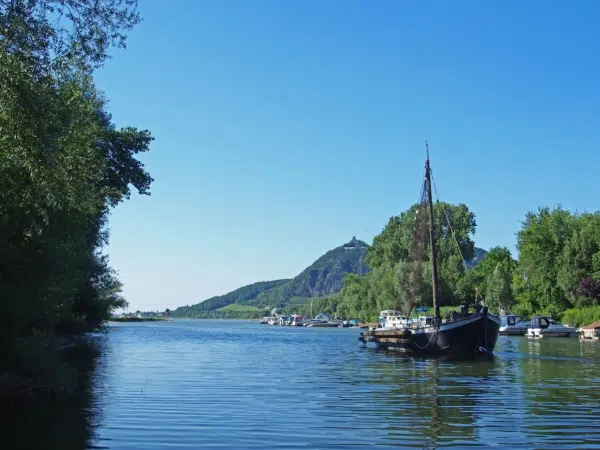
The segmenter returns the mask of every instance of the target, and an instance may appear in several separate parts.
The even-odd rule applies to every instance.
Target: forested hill
[[[267,314],[273,307],[281,308],[292,305],[300,305],[309,302],[311,298],[323,298],[339,293],[342,287],[345,276],[350,273],[361,275],[366,274],[368,270],[365,260],[368,244],[354,238],[347,243],[327,252],[293,279],[287,279],[259,282],[239,288],[227,294],[210,298],[200,303],[180,307],[170,313],[172,317],[225,318],[244,318],[257,317]],[[472,261],[466,262],[469,268],[475,267],[487,252],[483,249],[475,248],[475,255]]]
[[[294,302],[302,302],[314,297],[322,297],[338,293],[342,286],[344,278],[348,273],[363,275],[368,271],[365,261],[366,252],[368,245],[364,242],[354,238],[347,243],[327,252],[293,279],[261,282],[239,288],[225,295],[211,298],[198,304],[178,308],[170,313],[172,317],[219,317],[246,316],[251,313],[261,311],[275,307],[282,307]]]
[[[283,284],[288,283],[291,279],[284,279],[280,280],[259,282],[239,288],[225,295],[212,297],[200,303],[189,306],[184,306],[180,307],[175,310],[170,312],[170,316],[187,317],[197,315],[198,313],[212,311],[234,304],[245,304],[257,298],[260,293],[273,289]]]

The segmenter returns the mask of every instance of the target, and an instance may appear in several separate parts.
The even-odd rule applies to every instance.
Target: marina
[[[260,319],[259,324],[268,325],[315,328],[341,328],[358,327],[362,325],[362,321],[355,319],[333,319],[328,315],[324,313],[319,313],[314,318],[298,315],[280,315],[266,316]]]

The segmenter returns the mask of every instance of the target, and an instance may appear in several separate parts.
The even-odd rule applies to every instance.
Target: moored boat
[[[337,322],[332,322],[330,316],[324,313],[320,313],[313,319],[308,322],[305,326],[308,327],[338,327],[341,325]]]
[[[463,304],[460,313],[455,312],[443,321],[440,315],[440,285],[438,277],[436,243],[432,194],[432,178],[428,151],[427,151],[424,182],[419,210],[428,213],[416,215],[411,250],[411,259],[416,262],[417,269],[411,276],[406,276],[405,281],[410,296],[409,313],[415,300],[416,293],[419,288],[420,267],[424,262],[422,257],[425,244],[425,232],[428,228],[428,235],[432,279],[433,315],[431,319],[408,321],[410,315],[389,314],[378,327],[362,333],[359,339],[364,343],[375,342],[378,348],[399,351],[412,354],[440,354],[463,355],[491,354],[495,347],[501,322],[499,317],[488,313],[488,309],[479,301],[475,302],[473,312],[469,312],[470,305]]]
[[[393,310],[385,310],[380,312],[379,319],[379,323],[381,327],[390,327],[407,326],[409,321],[407,317],[402,315],[401,311]]]
[[[499,335],[520,336],[526,334],[530,321],[521,317],[516,315],[509,314],[501,317],[501,324],[499,330]]]
[[[303,327],[309,323],[309,319],[305,318],[304,316],[296,315],[292,315],[290,318],[290,326],[299,327]]]
[[[544,316],[533,316],[527,329],[526,336],[532,338],[555,337],[576,337],[579,333],[577,328],[562,324],[554,320],[550,317]]]

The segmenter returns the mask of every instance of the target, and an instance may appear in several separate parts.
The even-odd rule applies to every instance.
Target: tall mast
[[[433,203],[432,199],[431,178],[428,147],[428,143],[426,141],[426,149],[427,155],[425,167],[425,179],[429,211],[429,227],[430,249],[431,253],[432,275],[433,305],[434,309],[434,320],[435,324],[439,324],[440,317],[439,300],[437,263],[436,256],[436,244],[435,240]]]

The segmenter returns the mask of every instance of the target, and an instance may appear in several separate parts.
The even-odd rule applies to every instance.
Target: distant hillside
[[[368,245],[364,242],[354,238],[347,243],[327,252],[293,279],[286,279],[256,283],[242,287],[222,296],[213,297],[200,303],[188,306],[180,307],[170,313],[172,317],[239,318],[257,317],[275,307],[281,308],[289,305],[306,303],[313,299],[321,298],[336,294],[341,290],[344,278],[348,273],[363,275],[367,273],[368,269],[365,263],[365,258]],[[475,255],[473,260],[465,262],[469,270],[476,266],[487,253],[485,250],[475,247]]]
[[[234,304],[245,305],[257,308],[266,309],[285,306],[292,303],[299,303],[308,298],[328,296],[339,292],[342,286],[344,277],[349,273],[364,274],[368,271],[365,261],[366,251],[369,245],[353,237],[351,241],[326,253],[293,279],[267,282],[261,282],[240,288],[225,295],[212,298],[198,304],[178,308],[170,313],[172,317],[221,317],[232,312],[242,313],[242,308],[223,308],[229,305]],[[251,312],[248,307],[244,312]]]
[[[486,250],[476,247],[474,249],[474,258],[470,261],[466,261],[466,265],[468,270],[470,270],[477,266],[483,258],[488,253]]]
[[[242,287],[222,296],[216,296],[194,305],[180,307],[169,313],[173,317],[187,317],[202,316],[204,312],[214,311],[228,306],[234,304],[247,304],[246,302],[256,299],[257,296],[264,291],[275,288],[290,281],[289,279],[282,279],[273,281],[259,282]]]

